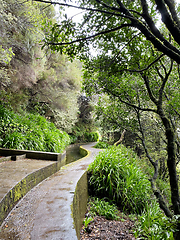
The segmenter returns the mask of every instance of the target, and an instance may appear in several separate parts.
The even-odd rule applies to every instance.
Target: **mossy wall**
[[[72,209],[73,219],[76,232],[77,238],[80,239],[80,231],[83,221],[85,213],[87,208],[88,194],[88,185],[87,176],[87,172],[85,172],[81,177],[78,182],[76,186],[72,206],[71,205]],[[80,152],[81,156],[86,157],[89,155],[89,151],[80,146]]]
[[[77,184],[76,189],[74,195],[72,207],[73,216],[74,224],[76,232],[77,238],[80,239],[80,231],[83,221],[85,213],[87,208],[88,192],[88,191],[87,172],[85,172],[79,180]]]
[[[89,152],[81,146],[80,145],[79,152],[80,150],[80,154],[83,158],[84,157],[90,154],[89,153]]]

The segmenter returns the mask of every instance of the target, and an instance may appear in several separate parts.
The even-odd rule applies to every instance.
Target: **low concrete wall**
[[[65,165],[66,159],[66,152],[62,153],[64,154],[58,154],[58,160],[57,162],[45,167],[38,170],[29,174],[24,178],[17,184],[12,188],[9,191],[0,202],[0,225],[1,225],[3,221],[18,201],[30,190],[39,183],[56,172],[61,168],[61,166]],[[27,152],[26,155],[28,155]]]
[[[57,161],[61,160],[61,155],[63,155],[59,153],[47,152],[34,151],[24,150],[16,150],[16,149],[14,150],[10,149],[0,148],[0,155],[3,156],[8,156],[21,155],[26,154],[26,157],[29,158],[43,160],[48,160]]]
[[[88,186],[87,175],[87,171],[84,171],[86,172],[82,175],[77,184],[76,187],[73,200],[72,206],[73,219],[76,232],[77,238],[80,239],[80,230],[82,226],[85,213],[87,208],[88,194]],[[80,148],[80,152],[82,155],[87,157],[89,155],[89,151],[85,149],[81,146]]]
[[[74,224],[76,232],[77,238],[80,239],[80,230],[82,226],[85,213],[87,208],[88,194],[88,187],[87,176],[87,172],[85,172],[79,180],[77,185],[76,188],[73,201],[73,210],[72,208]]]

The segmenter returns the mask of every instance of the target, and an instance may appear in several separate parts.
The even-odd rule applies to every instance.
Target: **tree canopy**
[[[119,51],[123,47],[121,43],[126,37],[126,43],[133,40],[137,35],[141,35],[153,45],[155,49],[165,54],[178,63],[180,63],[180,53],[179,48],[180,40],[180,26],[178,14],[179,6],[176,2],[171,0],[149,1],[144,0],[130,1],[122,1],[118,0],[110,1],[103,0],[81,1],[77,1],[75,6],[72,1],[51,1],[37,0],[37,2],[42,2],[52,4],[56,4],[65,7],[72,7],[81,9],[84,11],[83,20],[78,24],[73,23],[72,19],[66,19],[61,22],[61,24],[54,24],[51,33],[46,40],[46,44],[53,46],[52,48],[57,49],[62,51],[64,45],[66,48],[66,52],[70,53],[70,48],[66,47],[71,44],[71,51],[75,51],[81,49],[86,46],[87,48],[88,43],[93,42],[95,47],[99,49],[103,40],[107,43],[106,48],[111,41],[111,47],[107,50],[112,50],[113,46],[119,47]],[[129,35],[125,34],[124,31],[129,31]]]

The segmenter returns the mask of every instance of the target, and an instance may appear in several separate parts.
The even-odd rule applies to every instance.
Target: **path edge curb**
[[[76,231],[76,235],[78,240],[80,239],[80,232],[83,222],[84,216],[87,208],[88,196],[89,198],[88,191],[88,185],[87,174],[87,170],[85,170],[85,171],[81,176],[78,181],[76,185],[74,194],[73,201],[71,205],[71,209],[74,226]],[[79,161],[83,160],[88,157],[89,157],[90,153],[90,151],[86,149],[82,146],[80,146],[80,153],[85,156],[79,160]],[[82,200],[83,198],[83,202]]]

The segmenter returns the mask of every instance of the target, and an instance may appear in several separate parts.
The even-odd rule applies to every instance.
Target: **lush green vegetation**
[[[0,40],[0,96],[0,104],[8,108],[12,108],[16,113],[20,114],[23,112],[27,112],[35,114],[39,114],[55,124],[57,128],[70,134],[72,142],[81,141],[87,141],[92,137],[88,136],[84,139],[85,133],[97,131],[91,124],[87,124],[88,118],[90,118],[92,109],[89,102],[85,101],[81,94],[82,80],[82,63],[77,59],[72,62],[65,54],[60,54],[51,50],[47,47],[42,48],[42,42],[46,35],[50,31],[50,27],[59,19],[63,17],[62,11],[58,15],[52,5],[47,6],[41,2],[17,0],[0,0],[0,11],[1,15],[0,24],[0,29],[1,33]],[[79,136],[73,130],[81,127]],[[83,119],[87,119],[85,123]],[[89,107],[86,106],[88,102]]]
[[[110,208],[105,206],[109,204],[104,202],[102,199],[106,199],[106,202],[114,202],[117,207],[130,215],[133,214],[137,217],[137,222],[134,231],[135,236],[144,239],[158,240],[159,239],[173,239],[173,233],[176,228],[176,219],[170,219],[163,214],[156,199],[154,198],[148,178],[147,167],[146,169],[147,164],[144,160],[139,158],[132,149],[128,149],[122,145],[117,146],[113,146],[105,150],[98,155],[93,163],[88,167],[89,181],[89,191],[91,196],[99,197],[101,199],[94,200],[92,204],[91,201],[89,205],[94,213],[105,216],[111,216],[111,218],[118,216],[116,211],[113,204]],[[90,216],[94,216],[92,212]]]
[[[88,216],[87,216],[84,218],[83,223],[85,231],[86,231],[89,224],[90,223],[94,221],[94,217],[98,215],[99,216],[103,216],[107,219],[114,220],[120,220],[119,211],[116,205],[107,201],[103,199],[100,199],[96,197],[90,197],[88,203]]]
[[[101,149],[105,149],[109,147],[110,145],[106,142],[100,141],[93,147]]]
[[[20,115],[13,112],[7,109],[0,105],[0,147],[14,149],[36,150],[37,151],[61,152],[62,152],[70,141],[68,134],[62,131],[57,129],[54,124],[49,122],[43,117],[37,114],[24,113]]]
[[[112,147],[106,150],[105,150],[98,155],[93,163],[89,166],[88,171],[91,176],[89,182],[90,191],[97,196],[103,197],[107,197],[112,200],[116,202],[117,205],[127,211],[135,213],[141,213],[145,209],[147,204],[149,204],[151,197],[150,198],[151,190],[150,183],[147,177],[143,172],[139,165],[140,165],[139,159],[133,151],[122,146],[118,147]]]
[[[91,180],[95,182],[96,192],[101,195],[108,193],[108,197],[120,204],[128,211],[146,213],[147,219],[151,218],[146,207],[151,201],[153,193],[157,198],[165,215],[171,219],[180,216],[180,204],[179,185],[176,167],[180,159],[179,120],[180,76],[179,72],[180,56],[180,35],[179,4],[170,0],[162,1],[134,1],[116,0],[110,1],[104,0],[76,1],[77,7],[83,10],[82,22],[74,23],[72,17],[68,17],[68,13],[64,14],[60,6],[60,15],[58,19],[51,1],[37,0],[33,1],[13,0],[0,0],[0,29],[1,33],[0,40],[0,104],[14,110],[16,114],[6,110],[2,110],[0,144],[5,147],[16,148],[27,148],[44,150],[59,151],[59,143],[55,144],[54,139],[62,140],[64,147],[68,141],[62,131],[69,132],[72,142],[81,141],[97,141],[98,137],[96,133],[98,122],[103,140],[112,141],[114,137],[118,139],[125,128],[127,130],[124,139],[125,146],[131,146],[141,157],[141,165],[135,156],[126,164],[124,160],[119,164],[118,157],[123,159],[115,149],[111,148],[113,160],[106,151],[109,160],[103,155],[99,159],[99,175],[96,176],[99,184],[92,178]],[[84,90],[89,96],[81,95],[82,76],[81,78],[82,64],[78,60],[70,61],[77,56],[83,63]],[[151,186],[141,169],[142,162],[150,180]],[[136,191],[138,178],[141,179],[139,185],[145,179],[137,195]],[[70,5],[66,0],[57,3],[65,8]],[[91,113],[93,109],[91,102],[93,99],[96,121],[96,125]],[[55,129],[54,125],[46,122],[45,118],[54,123],[59,130]],[[106,147],[105,143],[99,143],[98,147]],[[154,215],[161,216],[158,211],[152,211]],[[102,180],[101,172],[108,175]],[[176,239],[180,239],[180,223],[178,235]],[[128,200],[132,194],[134,197],[133,201]],[[145,219],[144,224],[150,227]],[[135,187],[131,188],[130,181]],[[103,158],[104,165],[100,164]],[[41,119],[40,115],[46,117]],[[98,54],[93,54],[95,50]]]
[[[173,234],[175,232],[177,225],[177,218],[174,218],[170,219],[164,215],[157,202],[155,200],[151,202],[151,203],[145,210],[141,215],[137,216],[137,219],[136,226],[134,230],[134,234],[136,238],[154,240],[172,240],[174,239]]]
[[[125,128],[132,135],[131,144],[141,156],[146,158],[149,162],[153,171],[150,177],[151,185],[154,194],[158,200],[165,215],[170,218],[180,215],[180,199],[178,178],[176,168],[177,164],[180,160],[179,121],[179,92],[180,73],[179,75],[180,53],[180,33],[179,4],[175,1],[165,0],[167,1],[132,1],[118,0],[108,1],[104,0],[100,1],[97,0],[85,1],[78,0],[75,7],[83,10],[83,15],[82,20],[77,25],[71,18],[65,17],[60,24],[52,24],[51,30],[46,35],[45,46],[51,46],[51,49],[67,54],[72,58],[77,55],[84,63],[84,89],[91,96],[96,94],[100,101],[95,103],[97,111],[97,115],[101,127],[110,132],[122,133]],[[160,191],[158,182],[160,178],[168,180],[170,185],[171,196],[168,200],[163,198],[164,191]],[[179,225],[179,231],[174,235],[175,239],[180,239],[180,223]],[[69,7],[69,3],[65,1],[57,4]],[[93,54],[92,48],[98,54]]]
[[[89,214],[92,216],[97,216],[95,215],[104,216],[106,219],[119,220],[119,212],[117,206],[115,204],[111,203],[110,202],[103,199],[100,199],[96,197],[91,197],[89,200],[88,204],[89,208]]]

